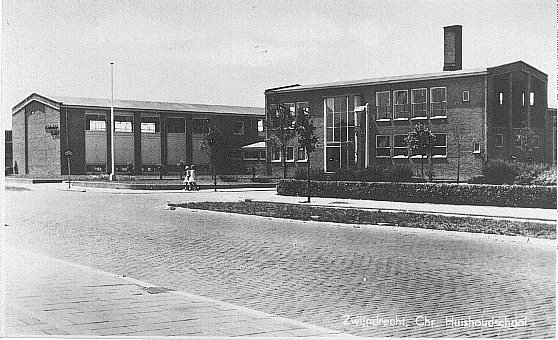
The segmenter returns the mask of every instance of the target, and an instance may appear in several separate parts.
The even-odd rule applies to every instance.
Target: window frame
[[[276,162],[282,162],[282,157],[281,148],[278,146],[271,146],[270,149],[270,155],[271,153],[270,162],[278,163]],[[276,156],[277,156],[277,158],[273,157]]]
[[[480,154],[481,152],[481,143],[479,142],[473,142],[473,153],[476,154]]]
[[[409,92],[406,88],[405,90],[394,90],[393,93],[393,120],[396,121],[403,121],[408,120],[410,119],[409,100]],[[402,107],[407,110],[402,110],[403,112],[407,112],[407,117],[396,117],[397,112],[396,108],[398,107]],[[399,93],[403,93],[404,91],[405,95],[406,103],[397,103],[397,94]]]
[[[303,146],[298,146],[297,149],[297,154],[296,161],[299,162],[307,162],[308,160],[306,152],[306,148]],[[302,150],[304,157],[302,158],[299,157]]]
[[[464,90],[462,93],[462,101],[465,102],[469,102],[470,100],[470,91],[468,90]]]
[[[502,134],[495,134],[496,138],[496,147],[499,148],[503,148],[504,146],[504,135]]]
[[[155,116],[143,116],[143,114],[140,118],[140,133],[150,133],[148,134],[156,133],[160,133],[160,128],[159,117]],[[154,126],[153,131],[149,130],[144,130],[144,124],[154,124]],[[145,118],[147,121],[144,121]],[[150,120],[152,120],[153,121],[148,121]]]
[[[114,132],[133,133],[134,131],[134,116],[132,115],[114,115]],[[129,130],[128,128],[122,128],[122,126],[126,126],[125,127],[129,126]],[[120,119],[124,119],[129,119],[131,120],[117,120]]]
[[[390,121],[393,116],[393,109],[391,103],[391,91],[379,91],[375,93],[376,103],[376,121]],[[379,108],[381,107],[379,102],[379,98],[378,96],[382,94],[386,94],[387,92],[387,96],[388,102],[386,106],[385,104],[385,108],[387,108],[391,111],[386,113],[387,118],[379,118]]]
[[[186,124],[185,117],[173,117],[175,116],[166,118],[165,122],[166,128],[167,133],[178,134],[185,134],[186,132]],[[170,127],[173,126],[173,127],[177,126],[176,124],[172,124],[171,126],[170,122],[173,120],[179,120],[179,119],[183,121],[184,123],[184,130],[183,132],[179,132],[169,131]]]
[[[447,118],[447,98],[448,96],[446,87],[440,86],[442,87],[431,87],[430,90],[430,108],[429,112],[430,116],[430,119],[440,119]],[[444,89],[444,100],[440,102],[434,102],[433,100],[434,96],[432,94],[435,89]],[[439,115],[435,116],[431,115],[436,112],[433,108],[433,105],[437,104],[441,104],[444,103],[444,115]]]
[[[245,126],[244,121],[238,120],[233,120],[232,125],[232,135],[244,135],[245,129],[244,130]],[[241,125],[241,127],[240,132],[236,132],[237,130],[235,124],[237,124],[240,123]]]
[[[437,137],[439,136],[437,135],[445,135],[445,145],[442,146],[438,145],[434,145],[432,149],[441,148],[445,149],[445,151],[444,155],[435,155],[433,151],[432,154],[432,158],[447,158],[447,133],[433,133],[436,137],[436,142],[437,142],[441,139]]]
[[[391,135],[379,135],[379,134],[374,137],[376,137],[375,152],[376,158],[391,158]],[[379,137],[387,137],[388,145],[387,147],[379,147],[379,142],[378,144]],[[383,150],[387,149],[389,154],[390,155],[384,156],[386,155],[378,155],[378,151],[379,149]]]
[[[285,162],[295,162],[295,157],[294,146],[286,146],[285,149]],[[289,153],[291,152],[292,153],[291,157],[289,157]]]
[[[411,89],[411,119],[413,120],[428,119],[428,89],[426,88],[414,88],[416,89]],[[424,91],[424,102],[421,103],[415,102],[415,97],[414,93],[419,90]],[[415,113],[415,105],[419,105],[417,104],[424,105],[424,116],[416,116]]]
[[[258,133],[264,132],[265,131],[265,127],[264,120],[262,119],[258,119],[257,124],[257,129]]]
[[[394,134],[393,137],[393,158],[408,158],[409,156],[409,148],[406,142],[408,137],[409,137],[409,134]],[[396,143],[396,136],[404,136],[405,145],[403,146],[397,146]],[[396,150],[402,150],[400,149],[405,149],[405,155],[401,155],[397,154],[396,156]]]

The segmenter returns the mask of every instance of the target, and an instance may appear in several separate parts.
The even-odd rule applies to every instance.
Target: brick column
[[[133,125],[134,141],[134,174],[137,174],[141,173],[141,168],[142,164],[141,157],[141,113],[137,112],[134,112],[134,121]]]

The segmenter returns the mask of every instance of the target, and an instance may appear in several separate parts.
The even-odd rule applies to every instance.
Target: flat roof
[[[198,104],[163,102],[127,100],[120,100],[114,99],[114,108],[121,110],[141,110],[162,111],[185,112],[228,114],[250,115],[265,116],[265,109],[257,107],[249,107],[220,105]],[[59,104],[56,106],[68,106],[110,109],[111,105],[110,99],[100,98],[70,97],[53,95],[43,96],[35,93],[13,107],[13,113],[34,100],[43,101],[47,103],[50,101]]]
[[[342,81],[318,84],[302,85],[295,85],[283,88],[266,90],[265,93],[277,93],[310,90],[333,88],[345,87],[362,86],[392,83],[438,79],[467,76],[488,75],[488,71],[485,67],[480,69],[462,70],[420,74],[395,76],[346,81]]]

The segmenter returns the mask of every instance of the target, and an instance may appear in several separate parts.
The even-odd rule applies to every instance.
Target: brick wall
[[[309,102],[310,113],[314,116],[314,124],[320,141],[316,151],[312,155],[311,165],[313,169],[324,169],[324,98],[351,95],[362,95],[362,104],[369,103],[369,111],[368,115],[370,119],[368,140],[370,165],[386,163],[386,159],[376,158],[375,139],[376,134],[389,135],[392,139],[394,134],[407,134],[413,130],[414,124],[421,122],[427,125],[435,133],[447,133],[447,158],[433,159],[433,167],[435,178],[453,180],[457,178],[459,157],[459,176],[461,181],[465,180],[472,176],[480,174],[482,170],[484,151],[484,133],[485,77],[481,75],[433,80],[414,81],[382,84],[370,86],[357,86],[349,88],[337,88],[322,90],[312,90],[301,92],[283,93],[274,97],[268,94],[267,102],[278,101],[283,103],[290,102]],[[422,88],[427,88],[428,98],[432,87],[446,87],[447,95],[447,118],[439,119],[418,120],[408,119],[403,121],[375,122],[375,100],[376,92],[385,91],[390,91],[392,99],[394,90],[408,90],[409,102],[411,89]],[[387,163],[399,164],[404,163],[412,165],[416,174],[420,174],[421,166],[421,160],[416,158],[406,159],[387,159]],[[281,162],[271,164],[272,175],[281,174]],[[473,143],[479,143],[481,152],[473,154]],[[463,101],[463,91],[469,91],[469,101]],[[293,174],[296,166],[291,163],[288,167],[289,174]],[[425,161],[425,174],[428,168]],[[461,150],[458,154],[459,143]],[[363,159],[364,153],[359,154]],[[361,162],[364,166],[364,158]]]
[[[31,102],[24,108],[27,116],[27,169],[29,174],[51,177],[55,177],[60,176],[60,136],[54,136],[44,129],[47,125],[56,126],[60,129],[60,116],[59,111],[38,102]],[[16,124],[20,124],[19,120]]]
[[[13,152],[13,161],[14,167],[17,163],[18,172],[21,174],[25,174],[25,108],[24,108],[12,115],[12,130]]]

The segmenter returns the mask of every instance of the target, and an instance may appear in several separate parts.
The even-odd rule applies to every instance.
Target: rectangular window
[[[242,121],[233,121],[232,127],[233,125],[233,132],[232,130],[233,135],[243,135],[244,133],[244,122]]]
[[[535,94],[534,92],[530,92],[530,104],[532,107],[535,103]]]
[[[391,149],[390,140],[390,136],[388,135],[377,135],[376,138],[376,157],[390,157],[390,147]]]
[[[430,114],[431,118],[440,117],[440,118],[447,117],[447,102],[446,87],[436,87],[430,89]]]
[[[294,147],[292,146],[287,146],[285,149],[285,158],[287,162],[293,162],[294,160]]]
[[[116,116],[115,114],[114,119],[115,119],[114,126],[114,131],[121,132],[132,132],[133,130],[133,116]]]
[[[383,92],[376,92],[376,114],[377,120],[391,120],[392,114],[392,107],[390,103],[390,93],[388,90]]]
[[[266,158],[266,151],[264,150],[260,150],[260,154],[259,155],[260,159],[265,160]]]
[[[306,152],[306,151],[305,147],[298,147],[297,157],[297,161],[307,161]]]
[[[281,160],[281,155],[280,148],[276,146],[272,146],[270,149],[271,155],[271,161],[274,162],[280,162]]]
[[[185,133],[185,118],[177,117],[171,117],[166,120],[167,127],[167,132],[170,133]]]
[[[427,88],[422,88],[420,89],[412,89],[411,93],[412,109],[411,107],[412,113],[412,118],[427,118]]]
[[[286,103],[283,105],[285,105],[288,111],[291,118],[292,125],[293,129],[296,122],[296,103]]]
[[[480,143],[476,142],[474,142],[473,145],[473,153],[477,153],[477,154],[481,152],[481,147]]]
[[[496,134],[496,147],[499,147],[500,148],[504,146],[503,135],[504,134]]]
[[[504,101],[504,96],[503,92],[499,92],[499,105],[502,106]]]
[[[522,95],[522,106],[525,106],[525,92],[523,92]]]
[[[396,158],[404,158],[408,157],[408,153],[407,140],[408,135],[396,134],[398,135],[394,135],[394,150],[393,157]]]
[[[520,135],[515,135],[514,142],[514,146],[517,147],[521,147],[522,145],[522,136]]]
[[[444,133],[434,133],[435,137],[436,137],[432,153],[432,156],[435,157],[443,158],[447,156],[447,135]]]
[[[409,119],[408,94],[408,90],[399,90],[393,92],[394,102],[394,119]]]
[[[159,119],[158,117],[149,117],[143,116],[142,115],[140,124],[142,133],[155,133],[160,132],[160,128]]]
[[[351,95],[324,99],[325,136],[326,146],[325,154],[326,160],[326,172],[333,172],[340,168],[347,168],[356,164],[357,160],[356,150],[357,146],[356,131],[357,117],[354,108],[360,105],[361,97]]]
[[[86,129],[90,130],[91,131],[106,131],[106,123],[105,119],[106,119],[104,114],[87,114],[85,115],[86,125]]]
[[[248,160],[258,160],[259,154],[259,150],[243,150],[243,159]]]
[[[192,132],[195,134],[206,134],[209,132],[208,121],[207,119],[203,118],[195,118],[193,119],[192,120]]]
[[[257,123],[257,126],[258,132],[264,132],[264,121],[261,119],[259,119]]]
[[[469,91],[463,91],[463,95],[462,98],[463,102],[468,102],[469,100]]]

